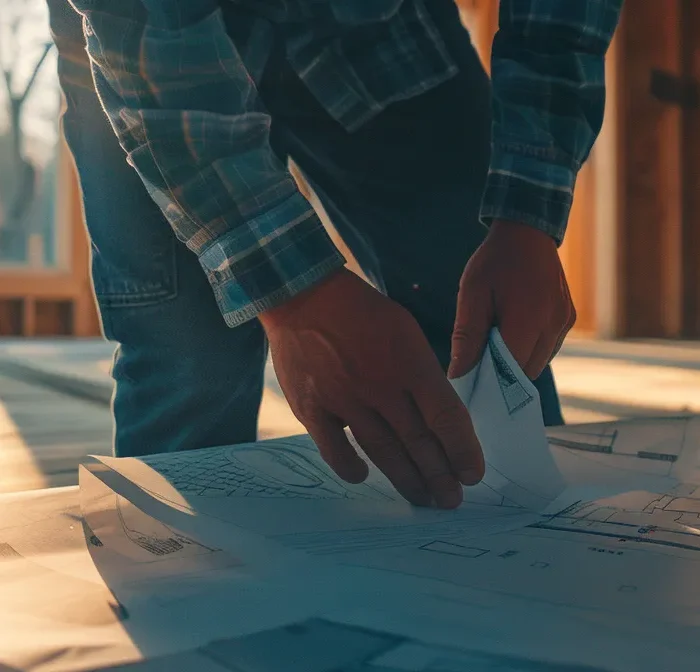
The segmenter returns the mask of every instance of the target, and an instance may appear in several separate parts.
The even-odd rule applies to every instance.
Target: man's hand
[[[447,380],[419,325],[405,309],[388,299],[345,268],[281,306],[259,316],[268,337],[277,376],[291,408],[316,443],[324,460],[342,479],[355,484],[367,478],[367,467],[347,439],[343,428],[348,426],[362,449],[407,500],[417,505],[430,505],[433,501],[442,508],[454,508],[462,502],[462,485],[474,485],[482,479],[485,464],[468,412]]]
[[[559,350],[565,337],[575,322],[576,314],[554,240],[544,233],[526,225],[501,221],[492,224],[486,239],[467,264],[460,283],[456,320],[452,344],[452,360],[448,374],[450,378],[460,377],[472,369],[481,358],[491,327],[497,326],[508,348],[527,376],[536,379]]]

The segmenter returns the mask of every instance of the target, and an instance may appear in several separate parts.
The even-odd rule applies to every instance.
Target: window
[[[58,119],[60,96],[56,72],[56,57],[49,33],[47,8],[44,0],[3,0],[0,15],[0,67],[2,74],[0,85],[0,267],[25,267],[35,269],[49,269],[61,266],[59,218],[55,217],[58,152]]]

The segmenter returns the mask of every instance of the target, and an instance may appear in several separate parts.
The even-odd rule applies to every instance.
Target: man
[[[501,0],[499,33],[494,42],[491,86],[451,0],[70,0],[76,15],[65,0],[48,0],[67,103],[63,129],[78,166],[93,254],[93,280],[106,336],[119,344],[115,358],[115,450],[119,456],[254,441],[268,342],[280,384],[296,416],[305,425],[328,464],[346,481],[361,482],[368,470],[346,439],[345,427],[409,502],[450,508],[462,502],[462,484],[475,484],[483,476],[483,459],[467,413],[444,376],[462,376],[479,360],[491,325],[498,325],[511,352],[540,390],[547,424],[562,422],[549,363],[576,318],[556,249],[564,236],[576,175],[600,130],[604,106],[604,58],[623,0]],[[286,168],[288,156],[294,158],[352,252],[381,293],[344,269],[344,261]]]

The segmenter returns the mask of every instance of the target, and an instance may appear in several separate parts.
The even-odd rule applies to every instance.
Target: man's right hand
[[[364,452],[411,504],[454,508],[462,502],[462,486],[479,483],[484,473],[483,455],[467,411],[447,379],[417,322],[407,311],[344,268],[312,288],[259,316],[268,337],[277,378],[295,416],[302,422],[320,450],[321,456],[342,479],[355,484],[367,478],[367,467],[348,440],[343,429],[348,426]]]

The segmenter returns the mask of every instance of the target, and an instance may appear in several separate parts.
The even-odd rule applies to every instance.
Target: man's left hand
[[[497,326],[509,350],[528,377],[535,380],[560,349],[566,335],[575,323],[576,314],[555,241],[543,232],[527,225],[504,221],[494,221],[484,242],[468,262],[460,283],[456,320],[452,342],[452,360],[447,376],[457,378],[469,372],[480,360],[492,326]]]

